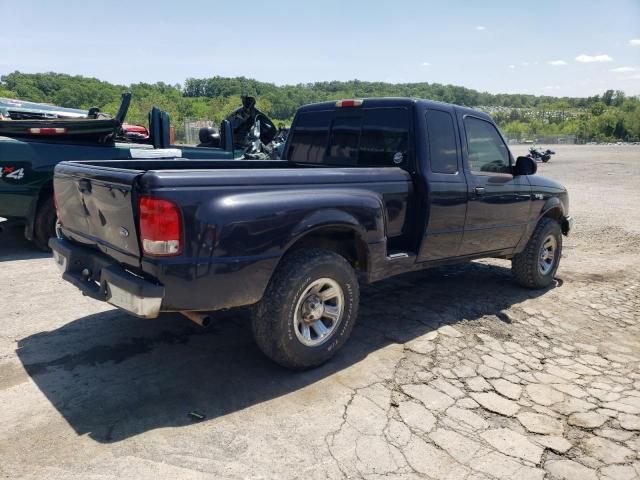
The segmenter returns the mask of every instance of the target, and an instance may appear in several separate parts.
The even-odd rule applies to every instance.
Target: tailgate
[[[95,166],[78,163],[62,162],[55,167],[54,188],[59,218],[64,235],[77,242],[92,245],[119,261],[134,266],[138,266],[140,254],[134,205],[135,198],[134,187],[137,178],[144,171]]]

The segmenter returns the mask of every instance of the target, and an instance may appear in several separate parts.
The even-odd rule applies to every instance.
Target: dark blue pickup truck
[[[162,311],[179,311],[201,325],[208,320],[204,312],[252,305],[254,338],[265,354],[282,365],[296,369],[310,368],[328,360],[347,340],[357,317],[360,281],[372,282],[405,272],[485,257],[511,258],[515,280],[527,288],[544,288],[552,283],[561,256],[562,236],[571,229],[566,188],[536,174],[536,162],[524,156],[514,160],[490,116],[475,110],[436,102],[395,97],[319,103],[298,109],[281,161],[169,160],[130,160],[61,162],[55,169],[54,188],[61,228],[59,237],[49,241],[64,277],[90,296],[142,317],[155,317]]]

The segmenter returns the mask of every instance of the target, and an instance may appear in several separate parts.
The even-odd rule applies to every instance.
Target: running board
[[[384,252],[379,252],[375,257],[377,260],[371,265],[371,269],[368,273],[368,281],[372,282],[395,275],[411,271],[415,269],[417,258],[417,253],[397,250],[396,249],[384,253],[384,255],[379,255]],[[382,242],[379,244],[373,244],[382,251],[383,246]]]
[[[416,257],[414,253],[406,252],[395,252],[388,255],[387,256],[387,260],[391,261],[405,259],[412,257]]]

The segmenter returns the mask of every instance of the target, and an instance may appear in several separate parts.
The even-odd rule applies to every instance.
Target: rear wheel
[[[45,251],[49,251],[48,242],[50,238],[56,236],[56,227],[57,215],[52,195],[41,204],[37,211],[34,223],[34,229],[33,242],[38,248]]]
[[[284,367],[301,370],[318,366],[331,358],[346,342],[353,328],[357,314],[359,297],[359,288],[354,270],[343,257],[333,252],[316,249],[294,251],[284,257],[273,276],[263,298],[254,311],[252,322],[253,336],[261,350],[270,358]]]
[[[512,273],[517,282],[524,287],[535,289],[545,288],[552,284],[562,254],[562,235],[560,225],[554,220],[550,218],[542,218],[537,225],[523,252],[514,256],[512,260]]]

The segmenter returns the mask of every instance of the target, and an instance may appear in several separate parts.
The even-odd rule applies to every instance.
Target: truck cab
[[[510,257],[528,237],[542,212],[551,213],[550,207],[558,208],[557,215],[565,218],[568,201],[565,188],[552,181],[534,176],[535,166],[523,159],[523,164],[528,164],[528,170],[523,170],[517,165],[496,125],[488,115],[477,110],[439,102],[402,98],[386,98],[327,102],[301,107],[296,114],[283,158],[293,163],[318,166],[402,168],[410,177],[411,187],[403,198],[383,193],[387,217],[387,233],[386,256],[405,264],[442,261],[487,256]],[[569,228],[567,221],[562,220],[564,230]]]

